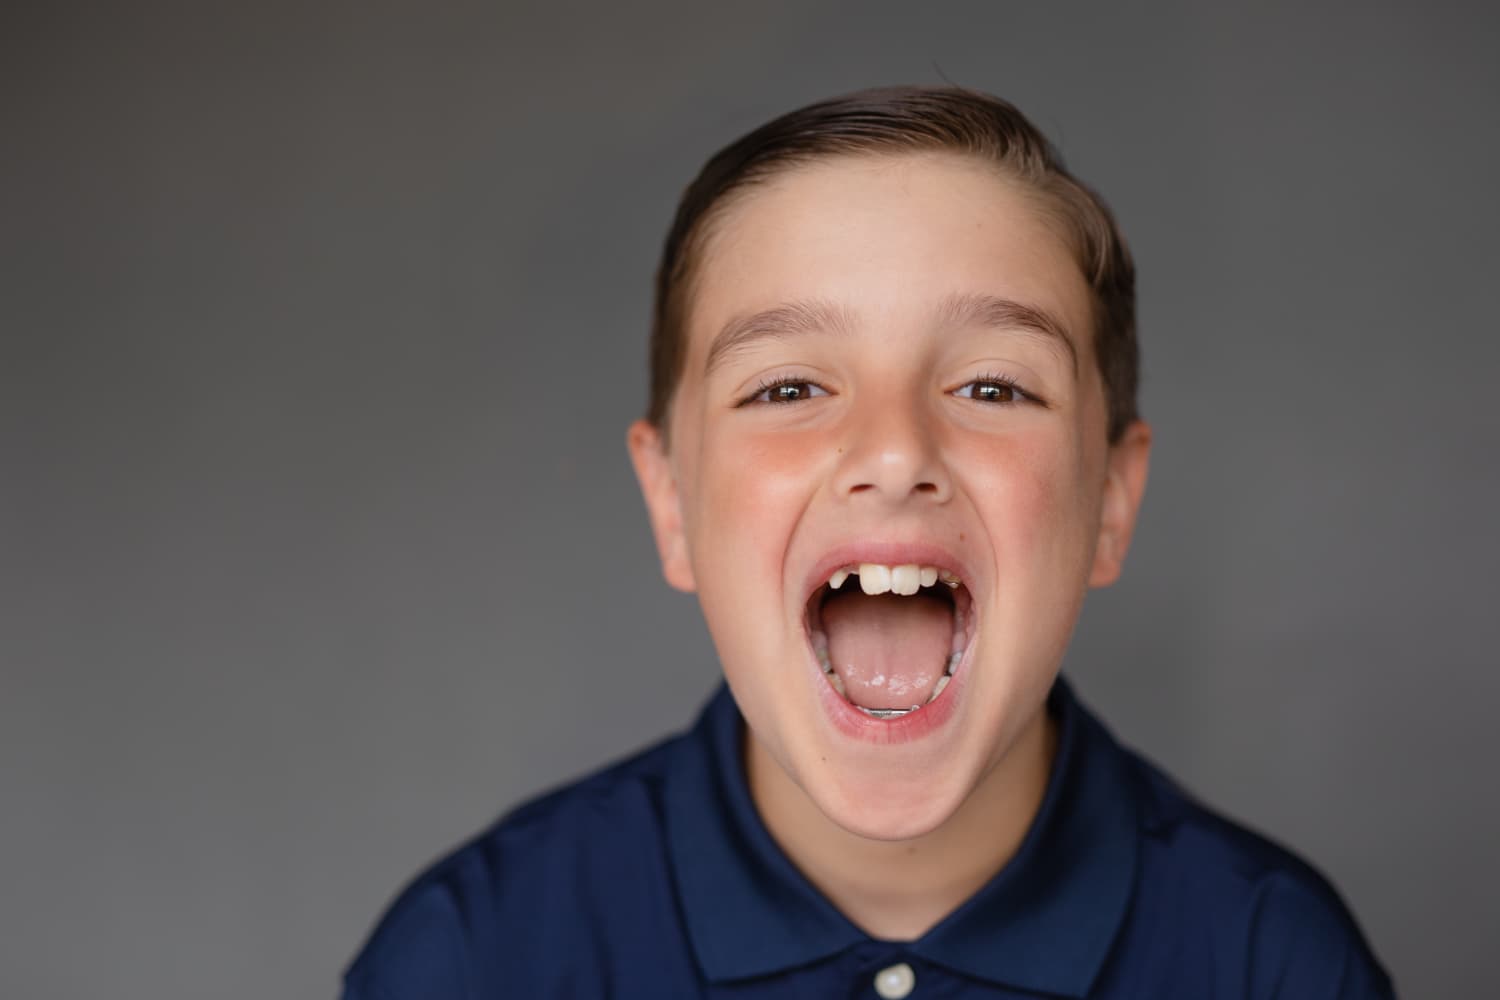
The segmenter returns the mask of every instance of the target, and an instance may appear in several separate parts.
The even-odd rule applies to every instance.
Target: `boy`
[[[698,595],[727,680],[691,732],[523,807],[419,878],[394,905],[345,977],[349,1000],[581,997],[1389,997],[1391,986],[1331,887],[1292,855],[1204,810],[1109,736],[1057,675],[1086,590],[1119,576],[1146,481],[1151,432],[1137,414],[1133,264],[1105,206],[1067,174],[1042,136],[1008,103],[957,88],[896,88],[825,101],[773,121],[717,154],[684,194],[658,270],[650,410],[627,435],[668,583]]]

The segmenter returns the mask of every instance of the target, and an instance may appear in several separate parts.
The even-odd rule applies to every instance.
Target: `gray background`
[[[681,727],[715,684],[715,663],[694,603],[661,584],[622,438],[643,402],[649,274],[678,191],[708,153],[767,117],[815,98],[875,83],[954,81],[1000,93],[1027,109],[1116,210],[1139,258],[1146,410],[1159,435],[1143,521],[1125,581],[1091,599],[1067,669],[1114,728],[1210,801],[1310,856],[1341,888],[1407,998],[1494,996],[1499,831],[1495,571],[1500,562],[1497,385],[1497,20],[1483,4],[939,4],[800,4],[395,5],[6,5],[0,24],[0,338],[0,865],[0,994],[7,998],[326,996],[384,904],[409,876],[513,802]]]

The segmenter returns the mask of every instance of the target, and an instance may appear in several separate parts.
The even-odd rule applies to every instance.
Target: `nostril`
[[[942,456],[925,447],[905,449],[849,449],[838,464],[834,486],[839,495],[851,497],[857,494],[882,494],[892,502],[919,497],[929,503],[940,503],[947,500],[952,488]]]
[[[912,491],[919,494],[933,495],[942,494],[942,489],[938,484],[930,482],[922,482],[912,485]],[[849,487],[848,492],[852,494],[880,490],[880,485],[876,483],[858,483]]]

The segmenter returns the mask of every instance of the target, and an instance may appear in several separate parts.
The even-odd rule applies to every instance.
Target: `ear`
[[[1137,420],[1128,425],[1118,442],[1110,447],[1101,508],[1099,531],[1089,582],[1089,587],[1105,587],[1119,579],[1130,543],[1147,480],[1152,433],[1146,422]]]
[[[696,588],[683,526],[680,498],[675,472],[665,451],[659,430],[646,420],[636,420],[627,432],[627,445],[649,515],[664,575],[669,585],[684,592],[693,592]]]

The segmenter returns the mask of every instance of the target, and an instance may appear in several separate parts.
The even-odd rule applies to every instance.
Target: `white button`
[[[883,1000],[904,1000],[912,991],[915,984],[915,976],[911,967],[905,963],[900,963],[881,970],[876,976],[874,982],[875,990]]]

